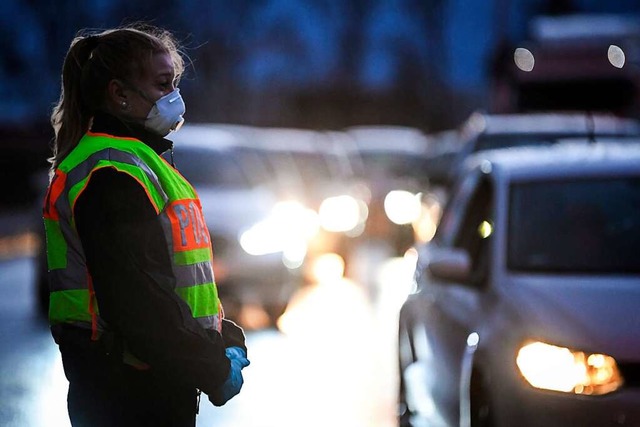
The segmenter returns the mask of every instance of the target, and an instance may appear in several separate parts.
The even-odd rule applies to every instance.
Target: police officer
[[[214,405],[222,405],[239,392],[243,384],[242,369],[249,364],[243,329],[224,318],[213,275],[211,242],[197,194],[186,180],[159,155],[173,147],[165,137],[181,125],[186,107],[176,86],[185,64],[170,32],[147,26],[131,26],[77,36],[72,42],[63,64],[61,95],[52,115],[55,138],[51,180],[44,207],[48,262],[51,287],[49,317],[53,336],[58,345],[69,384],[68,409],[72,426],[194,426],[201,390]]]

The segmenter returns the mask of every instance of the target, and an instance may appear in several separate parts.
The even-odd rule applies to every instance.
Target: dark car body
[[[492,426],[633,425],[640,422],[640,320],[640,262],[636,259],[640,236],[640,144],[583,144],[578,143],[542,148],[516,148],[479,153],[468,160],[451,195],[434,241],[421,247],[416,276],[418,291],[404,302],[399,317],[400,421],[403,426]],[[598,371],[591,363],[603,362],[603,384],[567,373]],[[569,360],[569,370],[553,371],[557,362]],[[537,357],[527,359],[533,348]]]

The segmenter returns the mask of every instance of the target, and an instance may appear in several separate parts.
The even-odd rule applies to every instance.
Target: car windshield
[[[319,182],[331,179],[334,173],[330,167],[325,156],[320,153],[293,153],[293,158],[297,168],[299,170],[304,186],[312,187]]]
[[[362,164],[362,169],[360,172],[360,176],[366,179],[370,179],[378,175],[401,177],[406,176],[418,176],[424,173],[424,166],[426,162],[424,158],[417,154],[397,152],[386,152],[362,152],[359,154]]]
[[[174,161],[176,166],[182,175],[195,187],[207,186],[233,188],[245,188],[252,187],[238,160],[231,151],[221,151],[189,149],[176,149],[174,156]]]
[[[525,271],[579,273],[640,273],[640,264],[636,253],[640,237],[640,176],[623,178],[585,179],[569,182],[544,182],[515,184],[511,186],[508,232],[508,268],[512,270]]]

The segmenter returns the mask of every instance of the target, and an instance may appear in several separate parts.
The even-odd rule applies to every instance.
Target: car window
[[[177,168],[184,177],[195,187],[205,186],[235,188],[246,188],[251,187],[250,182],[244,172],[238,160],[232,151],[227,151],[205,150],[183,148],[175,150],[174,157],[174,162]]]
[[[454,246],[465,250],[469,255],[472,261],[471,274],[471,282],[480,283],[486,279],[489,257],[489,248],[488,243],[493,233],[494,222],[493,217],[493,189],[488,177],[484,176],[480,182],[469,203],[465,209],[460,228],[454,240]]]
[[[474,192],[479,179],[479,175],[475,173],[468,175],[459,182],[455,186],[451,196],[448,200],[437,228],[433,241],[440,246],[451,246],[458,231],[467,205]]]
[[[640,177],[591,179],[513,184],[510,190],[507,260],[509,269],[519,271],[580,273],[600,272],[605,273],[619,273],[640,272],[640,264],[637,257],[637,249],[640,242]]]

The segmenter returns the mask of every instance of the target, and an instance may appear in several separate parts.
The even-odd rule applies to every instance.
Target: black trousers
[[[73,427],[102,427],[127,426],[180,427],[195,427],[198,402],[198,394],[196,389],[176,382],[151,370],[138,370],[117,360],[113,357],[106,354],[102,345],[82,339],[78,342],[73,338],[63,337],[59,342],[65,374],[69,382],[68,403],[69,418]]]

